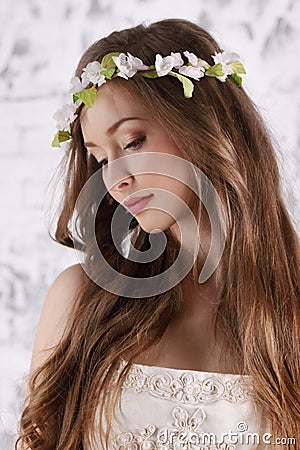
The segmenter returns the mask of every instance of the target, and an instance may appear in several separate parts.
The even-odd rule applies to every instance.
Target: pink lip
[[[150,195],[143,197],[134,197],[129,200],[124,202],[124,205],[129,208],[132,213],[134,214],[138,212],[146,206],[150,200],[153,195],[154,194],[150,194]]]

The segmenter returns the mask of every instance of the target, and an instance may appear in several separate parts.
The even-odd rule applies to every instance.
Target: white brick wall
[[[272,128],[281,146],[279,160],[289,206],[299,231],[300,181],[299,177],[300,159],[298,147],[300,143],[300,84],[299,73],[300,31],[297,19],[300,15],[300,2],[296,0],[184,0],[126,0],[54,0],[50,1],[24,0],[14,2],[3,0],[0,4],[0,160],[1,168],[0,187],[1,191],[0,202],[1,213],[0,308],[1,325],[0,332],[0,432],[1,450],[12,450],[19,409],[24,392],[22,378],[28,368],[34,334],[42,303],[49,286],[57,274],[67,266],[78,261],[74,253],[54,243],[48,238],[46,226],[47,184],[61,157],[61,151],[50,146],[55,127],[52,115],[65,99],[70,79],[81,53],[90,43],[114,30],[134,25],[141,21],[173,17],[187,18],[209,29],[225,48],[236,51],[242,55],[248,73],[243,84],[261,109],[264,116]]]

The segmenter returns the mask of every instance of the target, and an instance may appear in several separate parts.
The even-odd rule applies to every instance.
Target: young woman
[[[282,199],[281,186],[273,141],[256,107],[240,84],[244,68],[237,54],[223,51],[207,31],[186,20],[169,19],[116,32],[94,43],[82,56],[72,82],[72,104],[57,112],[58,130],[53,146],[68,140],[62,164],[65,180],[65,190],[54,240],[84,253],[84,262],[67,268],[55,280],[49,290],[42,312],[35,340],[26,401],[21,420],[18,444],[23,448],[50,450],[97,449],[241,449],[260,448],[299,448],[300,424],[300,346],[299,240]]]

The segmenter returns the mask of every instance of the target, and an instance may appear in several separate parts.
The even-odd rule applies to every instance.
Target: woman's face
[[[159,173],[134,173],[134,167],[125,165],[123,174],[117,183],[112,185],[110,181],[116,168],[122,165],[126,155],[137,154],[145,155],[141,158],[148,158],[149,152],[162,153],[169,155],[165,161],[166,173],[170,173],[170,168],[174,162],[177,166],[185,161],[172,158],[172,156],[182,157],[178,148],[165,130],[138,101],[125,90],[121,90],[120,86],[113,85],[113,82],[108,82],[98,90],[94,106],[92,108],[84,107],[80,117],[82,131],[86,148],[102,165],[103,182],[112,197],[134,215],[143,230],[149,233],[155,230],[165,230],[170,228],[175,234],[177,230],[176,222],[184,212],[184,206],[180,199],[189,207],[194,197],[193,191],[183,182],[164,174],[164,167],[160,166]],[[171,209],[175,214],[175,218],[168,213],[171,204]],[[186,170],[186,165],[182,163],[182,171]],[[115,164],[116,160],[119,164]]]

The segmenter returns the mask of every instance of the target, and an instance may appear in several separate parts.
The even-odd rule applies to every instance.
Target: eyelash
[[[125,150],[132,148],[136,149],[140,147],[138,146],[143,143],[145,141],[146,137],[147,136],[140,136],[140,137],[131,142],[122,148]],[[107,159],[103,159],[103,160],[99,162],[99,166],[102,167],[107,164]],[[103,163],[106,162],[105,164]]]

